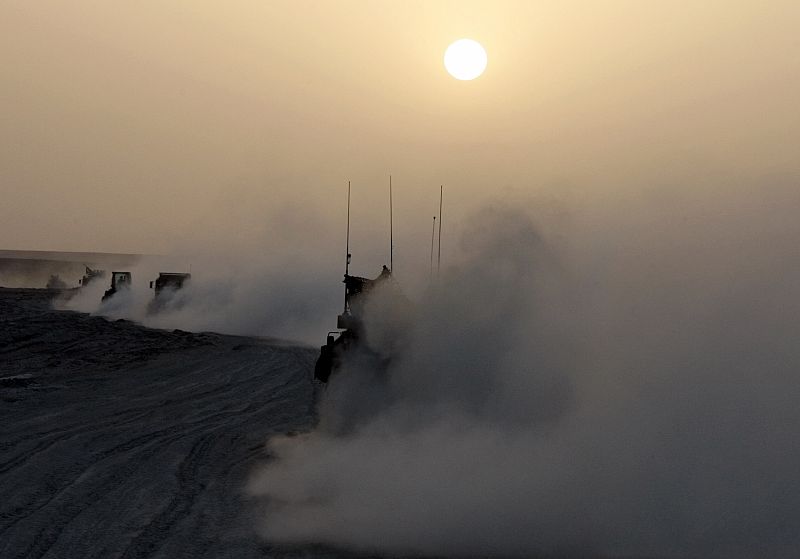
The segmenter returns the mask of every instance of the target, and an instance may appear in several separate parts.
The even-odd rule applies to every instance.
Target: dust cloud
[[[152,328],[185,330],[198,332],[211,331],[229,334],[277,338],[316,344],[337,308],[341,294],[335,279],[340,273],[331,269],[327,285],[319,277],[300,268],[281,267],[282,261],[267,264],[262,260],[249,262],[244,258],[227,266],[214,265],[211,255],[203,259],[195,257],[190,280],[179,290],[166,289],[160,294],[156,306],[154,291],[150,284],[162,272],[188,272],[189,268],[164,265],[146,259],[129,269],[132,275],[131,288],[120,290],[103,302],[103,295],[110,286],[109,275],[55,302],[56,307],[104,316],[112,320],[123,319],[135,321]],[[168,262],[180,261],[186,258],[173,257],[162,259]],[[325,263],[321,263],[320,275],[325,273]]]
[[[800,256],[798,252],[800,196],[792,180],[765,182],[740,188],[676,188],[659,198],[611,199],[608,206],[570,209],[568,218],[529,213],[523,204],[486,207],[464,223],[458,255],[409,311],[377,292],[368,303],[369,348],[392,358],[385,372],[357,362],[335,376],[323,397],[319,427],[313,433],[269,441],[275,459],[254,474],[249,489],[267,508],[259,523],[266,539],[285,543],[317,542],[370,552],[441,556],[530,556],[789,557],[797,554],[800,530],[800,450],[795,441],[800,418],[800,345]]]

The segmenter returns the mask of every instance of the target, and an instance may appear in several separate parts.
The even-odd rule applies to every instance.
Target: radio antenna
[[[346,248],[346,274],[349,274],[349,267],[351,256],[349,249],[350,227],[350,208],[351,188],[351,184],[349,180],[348,182],[347,210],[347,225]]]
[[[440,202],[439,213],[438,246],[437,269],[437,278],[440,272],[441,260],[441,239],[442,217],[442,212],[443,190],[443,185],[440,185]]]
[[[390,213],[390,264],[389,268],[390,272],[393,272],[393,216],[392,193],[392,177],[390,173],[389,178],[389,191]]]
[[[436,216],[433,216],[433,221],[431,238],[430,261],[430,278],[432,281],[433,275],[433,263],[434,247],[434,243],[436,227]]]
[[[347,224],[346,247],[346,261],[345,280],[349,276],[349,266],[351,258],[351,255],[349,251],[350,225],[350,208],[351,186],[351,182],[348,181],[347,210]],[[345,294],[344,313],[348,312],[349,304],[348,297],[347,282],[345,281]]]

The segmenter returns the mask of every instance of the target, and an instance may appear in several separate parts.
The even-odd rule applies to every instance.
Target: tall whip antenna
[[[389,182],[390,222],[390,265],[389,267],[390,271],[393,271],[393,217],[392,194],[392,178],[390,173],[389,178]]]
[[[433,263],[434,247],[434,243],[436,227],[436,216],[433,216],[433,220],[431,240],[430,259],[430,278],[432,281],[433,275]]]
[[[442,212],[443,190],[443,185],[440,185],[440,197],[439,218],[438,241],[438,246],[437,269],[437,278],[440,272],[441,260],[441,239],[442,217]]]
[[[345,276],[349,276],[349,266],[351,258],[351,255],[349,251],[350,225],[350,208],[351,186],[351,182],[348,181],[347,211],[347,225],[346,248],[346,267]],[[344,312],[348,313],[348,302],[347,283],[345,283],[345,295]]]

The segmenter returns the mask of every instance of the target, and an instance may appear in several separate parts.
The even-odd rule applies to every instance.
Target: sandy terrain
[[[290,344],[229,336],[150,330],[126,321],[111,321],[78,313],[51,310],[47,291],[0,289],[0,558],[73,557],[255,557],[317,554],[313,549],[275,549],[256,534],[256,504],[244,494],[244,486],[253,467],[268,458],[264,445],[270,434],[309,429],[314,422],[311,377],[316,350]]]

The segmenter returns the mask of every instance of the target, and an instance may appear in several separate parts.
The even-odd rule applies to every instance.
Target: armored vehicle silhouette
[[[88,266],[85,266],[85,273],[83,277],[79,280],[79,286],[85,287],[94,281],[101,278],[105,277],[105,270],[93,269]]]
[[[155,313],[163,309],[174,293],[180,290],[188,283],[191,278],[191,274],[187,273],[166,273],[162,272],[156,280],[150,282],[150,288],[154,290],[154,298],[148,306],[148,313]]]
[[[320,353],[315,365],[315,379],[325,384],[341,368],[345,362],[358,362],[379,373],[386,371],[391,361],[397,354],[397,344],[411,308],[411,303],[402,293],[392,276],[393,262],[392,187],[390,175],[389,180],[389,266],[384,265],[380,274],[374,279],[350,275],[349,268],[351,262],[350,245],[350,185],[348,181],[346,255],[344,281],[345,287],[344,310],[337,318],[337,331],[328,332],[325,345],[321,346]],[[388,338],[388,343],[370,344],[366,343],[364,318],[366,304],[372,292],[377,290],[381,292],[379,300],[393,309],[392,319],[394,331]],[[441,195],[440,197],[440,225],[441,223]],[[431,263],[434,258],[431,252]]]
[[[120,272],[114,271],[111,275],[111,286],[104,294],[102,298],[103,301],[107,300],[119,291],[130,289],[132,278],[131,272]]]
[[[351,353],[357,348],[361,346],[360,342],[363,336],[363,307],[367,294],[378,285],[386,281],[391,281],[391,271],[384,265],[382,271],[377,278],[371,279],[345,274],[344,278],[345,288],[345,305],[343,313],[337,316],[337,326],[341,331],[328,332],[325,346],[321,346],[320,354],[315,366],[315,378],[324,383],[340,368],[347,354]]]

